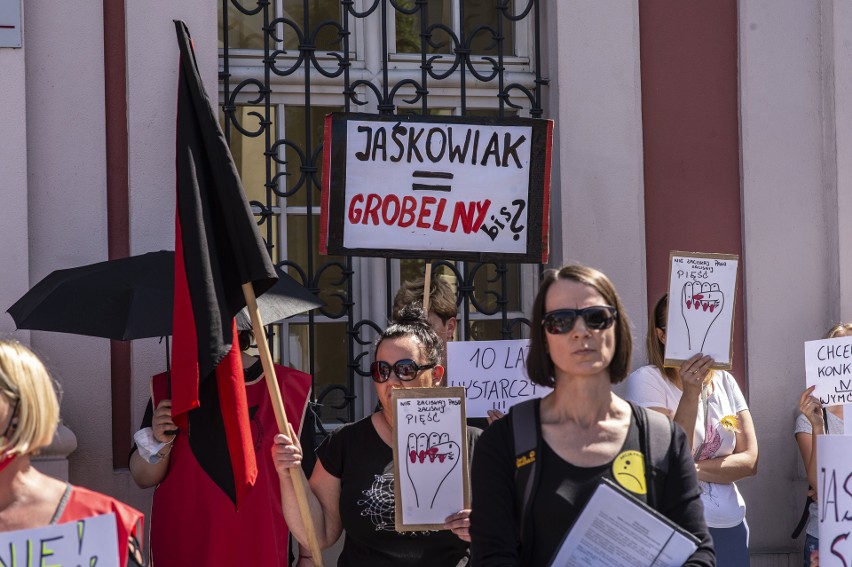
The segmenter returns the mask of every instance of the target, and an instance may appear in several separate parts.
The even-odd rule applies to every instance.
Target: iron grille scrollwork
[[[455,111],[463,115],[480,112],[483,104],[499,117],[523,112],[534,118],[543,116],[542,89],[547,83],[541,68],[540,2],[450,0],[442,3],[428,0],[342,0],[335,2],[338,18],[316,19],[315,12],[330,3],[321,0],[244,2],[240,0],[222,0],[220,19],[220,90],[225,134],[232,147],[236,136],[263,140],[263,197],[251,201],[273,258],[316,294],[327,293],[330,285],[335,303],[307,316],[308,358],[306,370],[315,376],[317,360],[317,324],[345,322],[346,380],[321,387],[315,381],[313,400],[315,432],[324,432],[323,422],[352,421],[355,417],[356,381],[368,376],[369,345],[385,323],[356,317],[355,264],[353,258],[320,258],[316,252],[314,212],[321,185],[320,170],[322,143],[315,132],[318,92],[327,101],[330,90],[337,93],[336,107],[344,111],[427,114],[446,107],[446,91],[453,92]],[[458,283],[461,340],[477,338],[476,326],[480,320],[499,322],[495,338],[519,337],[529,322],[510,305],[510,277],[517,277],[517,267],[493,263],[458,263],[438,260],[432,266]],[[286,249],[278,249],[280,225],[290,201],[297,200],[304,213],[304,262],[289,258]],[[290,131],[285,137],[275,127],[281,120],[279,91],[286,92],[289,107],[302,113],[303,131],[298,142]],[[355,33],[363,33],[361,48],[378,32],[378,72],[371,75],[365,66],[365,54],[355,53]],[[385,261],[388,312],[392,301],[392,260]],[[232,29],[241,31],[253,49],[243,49],[232,40]],[[442,11],[447,4],[456,10],[441,21],[433,21],[430,11]],[[419,21],[417,37],[403,38],[404,25]],[[472,10],[486,18],[485,23],[469,22]],[[278,333],[278,351],[288,348],[286,339]],[[397,54],[396,40],[413,50]],[[390,33],[392,21],[403,26],[394,37]],[[525,37],[525,47],[519,48],[519,36]],[[397,72],[408,65],[410,73]],[[240,114],[240,106],[252,107]],[[302,18],[291,16],[300,9]],[[441,98],[432,94],[440,88]]]

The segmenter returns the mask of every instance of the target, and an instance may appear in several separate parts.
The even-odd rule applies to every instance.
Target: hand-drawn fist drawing
[[[434,433],[429,434],[423,433],[416,435],[412,433],[408,437],[406,465],[406,473],[414,491],[417,508],[432,507],[444,482],[451,472],[458,464],[461,452],[458,444],[449,440],[449,435]]]
[[[702,352],[709,329],[722,311],[725,303],[723,291],[721,292],[718,284],[703,282],[687,282],[684,286],[681,301],[681,312],[687,328],[688,342],[688,348],[692,350],[697,349]]]

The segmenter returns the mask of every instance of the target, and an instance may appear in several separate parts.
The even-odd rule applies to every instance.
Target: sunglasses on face
[[[391,370],[393,371],[397,378],[402,381],[409,381],[414,380],[420,371],[434,368],[436,364],[419,365],[414,361],[410,359],[402,359],[393,364],[379,360],[375,361],[370,365],[372,378],[376,383],[385,383],[390,377]]]
[[[545,314],[542,321],[543,328],[550,334],[559,334],[571,331],[575,324],[578,317],[582,317],[587,328],[594,330],[603,330],[607,329],[613,325],[617,312],[615,308],[611,306],[593,306],[582,309],[570,309],[570,308],[554,310]]]

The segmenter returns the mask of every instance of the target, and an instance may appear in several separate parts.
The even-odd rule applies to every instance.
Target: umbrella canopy
[[[41,330],[125,340],[171,335],[174,288],[174,251],[159,251],[121,259],[54,271],[33,287],[8,310],[19,329]],[[264,323],[269,324],[323,305],[313,294],[276,267],[280,279],[272,288],[258,298],[258,304]],[[247,312],[238,316],[238,328],[250,329]],[[245,319],[244,326],[239,326],[239,318]]]
[[[279,279],[272,287],[257,298],[258,308],[264,325],[276,323],[290,317],[325,305],[325,303],[281,269],[276,266],[275,270],[278,275]],[[243,308],[236,316],[237,329],[242,330],[248,330],[252,328],[249,314],[247,309]]]
[[[173,299],[174,252],[160,251],[131,257],[54,271],[33,287],[8,310],[19,329],[54,331],[123,340],[170,335]]]

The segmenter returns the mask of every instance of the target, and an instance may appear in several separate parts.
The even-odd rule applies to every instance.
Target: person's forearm
[[[696,463],[696,471],[698,479],[702,481],[722,484],[731,483],[756,474],[757,468],[757,456],[751,452],[743,452],[701,461]]]
[[[305,554],[310,553],[308,539],[291,474],[279,475],[282,500],[283,511],[288,528],[299,543]],[[318,543],[321,549],[327,548],[335,543],[340,535],[339,531],[335,534],[328,529],[322,506],[311,489],[302,469],[289,469],[295,470],[302,476],[307,492],[306,496]]]
[[[817,486],[817,447],[816,436],[823,433],[814,428],[814,434],[811,435],[811,448],[809,457],[806,466],[806,473],[809,484],[810,487],[816,490]]]
[[[134,451],[131,456],[129,466],[132,478],[140,488],[150,488],[162,482],[168,472],[170,456],[170,452],[165,454],[163,458],[155,464],[151,464],[140,456],[138,451]]]

